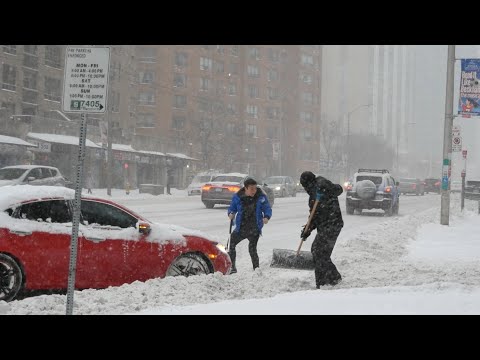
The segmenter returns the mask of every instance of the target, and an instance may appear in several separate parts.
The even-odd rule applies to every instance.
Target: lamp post
[[[350,133],[350,120],[351,114],[364,107],[369,107],[373,105],[374,104],[363,104],[356,107],[347,113],[347,138],[346,151],[347,155],[346,166],[346,176],[349,177],[350,175],[350,164],[349,153]]]

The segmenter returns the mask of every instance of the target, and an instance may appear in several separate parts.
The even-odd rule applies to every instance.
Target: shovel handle
[[[310,213],[309,217],[305,226],[305,230],[306,228],[308,230],[309,227],[312,219],[315,213],[319,200],[320,199],[316,198],[312,209]],[[300,255],[299,254],[304,241],[302,237],[296,253],[296,256]]]
[[[304,241],[303,238],[302,238],[298,247],[296,254],[297,257],[299,254]]]

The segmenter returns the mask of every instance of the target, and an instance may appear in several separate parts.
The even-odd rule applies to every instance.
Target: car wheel
[[[354,207],[352,206],[348,206],[347,204],[346,209],[346,211],[348,215],[353,215],[354,213]]]
[[[203,202],[207,209],[212,209],[214,207],[215,203],[208,201],[203,201]]]
[[[21,269],[17,262],[11,257],[5,254],[0,254],[0,301],[10,301],[16,298],[16,297],[23,288],[23,274]]]
[[[211,273],[210,269],[206,261],[198,254],[191,253],[187,253],[179,256],[171,263],[167,271],[166,276],[184,276],[186,277],[194,275],[207,274]]]
[[[284,190],[286,189],[282,190],[281,197],[283,198],[287,196],[286,190]]]

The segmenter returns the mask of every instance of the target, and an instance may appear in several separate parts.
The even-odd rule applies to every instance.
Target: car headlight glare
[[[275,190],[278,190],[276,191],[280,190],[280,186],[277,186],[276,188],[275,186]]]
[[[216,246],[221,252],[226,253],[227,253],[227,252],[224,245],[223,245],[219,243],[217,243]]]

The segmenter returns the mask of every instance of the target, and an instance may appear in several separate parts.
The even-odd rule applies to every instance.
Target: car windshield
[[[0,169],[0,180],[12,180],[20,178],[27,170],[26,169],[14,168],[3,168],[5,169]]]
[[[283,177],[278,177],[278,176],[276,177],[270,177],[264,180],[264,183],[269,184],[279,184],[283,183]]]
[[[207,175],[208,176],[198,176],[198,175],[193,178],[192,183],[204,183],[210,181],[210,179],[211,177]]]
[[[368,180],[372,181],[375,185],[381,185],[382,183],[382,177],[376,176],[357,176],[357,182],[364,180]]]
[[[400,178],[399,182],[402,183],[416,183],[417,181],[416,179],[412,178]]]
[[[235,182],[240,183],[243,179],[243,177],[237,176],[225,175],[221,175],[216,177],[211,181],[220,182]]]

